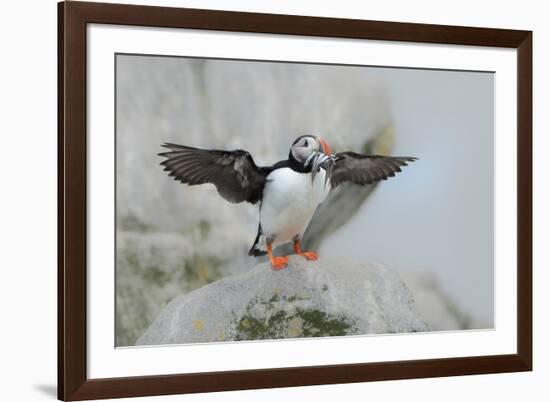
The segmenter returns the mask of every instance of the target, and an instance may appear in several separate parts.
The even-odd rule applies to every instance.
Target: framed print
[[[532,132],[532,32],[524,31],[97,3],[68,2],[58,4],[59,34],[59,145],[58,396],[62,401],[521,371],[532,370]]]

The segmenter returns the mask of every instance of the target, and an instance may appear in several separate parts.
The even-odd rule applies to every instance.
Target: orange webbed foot
[[[286,256],[279,256],[277,257],[273,257],[271,260],[272,269],[276,271],[286,268],[288,263],[288,257]]]
[[[294,252],[298,255],[305,257],[308,261],[314,261],[318,259],[318,254],[312,251],[302,251],[301,247],[301,243],[300,240],[295,240],[294,243]]]
[[[272,246],[268,242],[267,246],[267,250],[268,254],[271,264],[273,270],[277,271],[286,268],[288,263],[288,256],[279,256],[277,257],[273,256],[272,251]]]
[[[318,255],[316,252],[310,251],[304,251],[306,252],[302,252],[300,255],[304,257],[309,261],[314,261],[318,259]]]

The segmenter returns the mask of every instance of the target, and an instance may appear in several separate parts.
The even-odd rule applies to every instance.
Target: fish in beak
[[[312,184],[314,180],[317,173],[322,166],[325,170],[325,181],[324,185],[326,188],[326,185],[330,179],[332,172],[334,164],[334,157],[332,154],[331,148],[325,140],[317,136],[320,146],[320,152],[314,154],[306,161],[306,165],[312,162]]]

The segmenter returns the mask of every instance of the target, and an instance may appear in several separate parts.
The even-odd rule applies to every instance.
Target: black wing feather
[[[361,185],[370,184],[395,176],[396,173],[401,171],[401,167],[409,165],[407,163],[418,159],[414,157],[400,157],[373,155],[365,155],[352,152],[343,152],[335,155],[335,160],[331,176],[331,184],[332,188],[336,187],[342,183],[346,182],[350,182]]]
[[[190,185],[196,185],[208,183],[214,184],[219,194],[225,199],[233,203],[248,202],[254,204],[260,200],[266,180],[266,169],[257,167],[252,157],[247,151],[241,150],[228,151],[218,150],[208,150],[169,143],[162,145],[170,150],[159,155],[166,158],[161,164],[171,177],[180,182]]]

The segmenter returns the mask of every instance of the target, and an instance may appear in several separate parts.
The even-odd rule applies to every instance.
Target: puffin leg
[[[298,238],[296,238],[293,245],[294,251],[296,254],[304,257],[308,260],[310,261],[314,261],[318,259],[318,254],[312,251],[302,251],[301,246],[301,240]]]
[[[273,270],[279,270],[283,269],[287,267],[288,260],[288,256],[284,256],[274,257],[272,254],[272,245],[268,243],[267,246],[267,251],[272,267]]]

